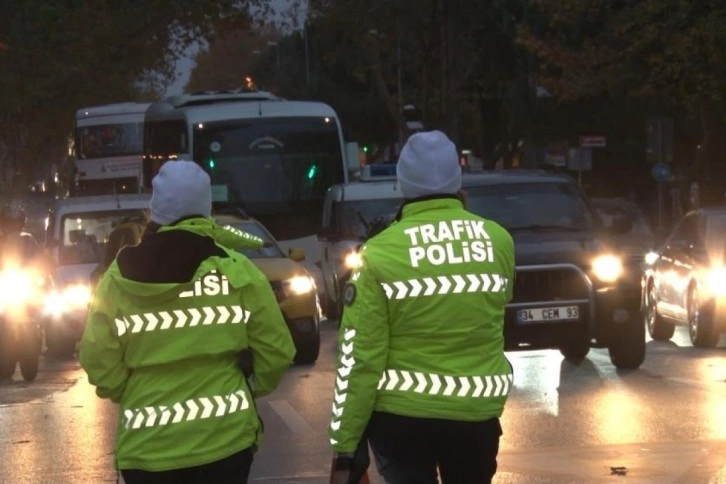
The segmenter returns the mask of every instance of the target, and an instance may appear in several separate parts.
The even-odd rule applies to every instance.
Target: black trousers
[[[198,483],[243,484],[247,483],[253,458],[253,453],[249,448],[221,460],[203,465],[166,471],[155,472],[142,470],[120,470],[126,484],[191,484]]]
[[[498,418],[476,422],[415,418],[374,411],[368,426],[368,437],[380,473],[389,484],[437,484],[437,468],[443,484],[489,484],[497,470],[497,457],[502,429]]]

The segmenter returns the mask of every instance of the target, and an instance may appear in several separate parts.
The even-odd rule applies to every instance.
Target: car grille
[[[590,297],[588,285],[582,274],[573,269],[560,268],[554,269],[528,270],[517,270],[515,279],[512,303],[554,301],[552,300],[586,299]]]

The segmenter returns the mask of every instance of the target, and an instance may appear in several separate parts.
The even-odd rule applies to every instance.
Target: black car
[[[726,244],[726,206],[704,207],[686,214],[676,225],[661,248],[646,255],[646,266],[642,281],[643,294],[642,303],[647,327],[652,339],[659,341],[667,341],[673,336],[675,325],[688,325],[691,342],[694,346],[707,348],[717,346],[721,333],[726,332],[726,271],[724,263]]]
[[[498,222],[513,235],[516,253],[516,273],[513,296],[505,315],[505,350],[518,350],[556,348],[567,358],[577,360],[584,358],[592,346],[608,348],[612,363],[619,368],[637,368],[643,363],[645,354],[645,330],[640,314],[640,270],[629,271],[622,257],[606,242],[613,234],[629,232],[633,221],[627,217],[614,217],[609,227],[605,225],[572,178],[564,174],[543,170],[505,170],[465,175],[462,183],[468,209],[481,216]]]

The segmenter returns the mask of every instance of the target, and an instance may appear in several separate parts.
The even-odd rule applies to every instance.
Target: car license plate
[[[563,307],[531,308],[518,310],[517,315],[517,319],[519,323],[529,323],[554,321],[577,320],[579,319],[579,306],[561,306]]]

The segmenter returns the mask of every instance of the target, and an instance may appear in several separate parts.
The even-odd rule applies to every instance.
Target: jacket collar
[[[402,204],[396,217],[397,222],[403,218],[410,217],[425,212],[446,209],[462,209],[463,205],[462,201],[457,195],[447,194],[436,194],[407,200]]]

